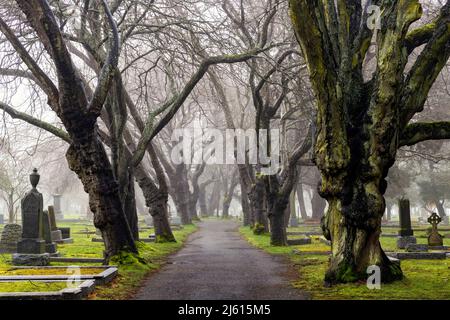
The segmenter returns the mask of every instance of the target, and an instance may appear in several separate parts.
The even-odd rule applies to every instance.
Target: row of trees
[[[449,123],[417,121],[413,116],[423,110],[429,91],[449,57],[449,3],[445,4],[435,15],[427,10],[428,25],[411,27],[423,15],[419,1],[320,2],[312,0],[292,0],[288,2],[212,0],[194,1],[69,0],[65,1],[28,0],[2,0],[0,22],[2,59],[0,69],[6,93],[0,107],[13,118],[20,119],[57,137],[68,144],[66,159],[71,170],[76,173],[88,194],[95,226],[102,231],[107,259],[122,252],[137,254],[138,231],[135,187],[140,188],[149,212],[154,218],[157,241],[175,241],[168,220],[168,200],[170,196],[185,225],[216,208],[222,196],[222,215],[227,216],[233,194],[238,187],[244,222],[258,233],[270,231],[272,245],[286,245],[286,229],[292,195],[297,192],[302,214],[303,183],[314,171],[309,167],[316,165],[320,173],[311,178],[313,186],[320,180],[317,193],[313,197],[313,210],[319,218],[325,206],[317,194],[329,201],[322,227],[325,235],[333,243],[332,258],[326,276],[328,282],[354,281],[366,276],[366,267],[375,264],[381,267],[383,282],[398,279],[402,276],[400,268],[389,261],[379,243],[381,221],[385,208],[386,177],[397,156],[397,149],[426,140],[449,138]],[[281,170],[264,175],[268,165],[259,160],[255,165],[237,164],[230,170],[219,171],[203,162],[198,164],[174,163],[170,157],[177,142],[171,139],[174,129],[195,124],[201,127],[256,129],[270,151],[271,129],[279,127],[281,134]],[[377,28],[369,28],[370,4],[381,7]],[[16,102],[18,89],[34,98],[32,104],[21,105]]]

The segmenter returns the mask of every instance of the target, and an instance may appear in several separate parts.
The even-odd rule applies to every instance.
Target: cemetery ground
[[[144,278],[159,268],[163,265],[167,256],[179,250],[183,245],[188,235],[196,230],[196,226],[192,225],[188,225],[179,230],[174,230],[174,234],[177,240],[177,243],[155,243],[139,242],[139,246],[140,256],[145,260],[146,264],[140,264],[120,265],[118,275],[112,282],[104,285],[97,285],[93,293],[89,295],[88,299],[126,299],[135,292]],[[78,222],[59,222],[57,227],[70,227],[73,243],[63,244],[58,244],[58,251],[62,257],[91,258],[103,258],[103,254],[104,246],[102,242],[93,242],[92,238],[97,236],[92,234],[95,230],[91,222],[81,220]],[[40,292],[57,291],[66,287],[66,282],[45,283],[33,281],[25,281],[21,282],[10,282],[0,283],[0,292]],[[0,254],[0,275],[35,275],[39,274],[43,275],[49,273],[53,275],[66,272],[66,267],[59,270],[42,270],[37,269],[17,270],[12,269],[11,253]],[[96,266],[101,267],[101,263],[79,263],[51,262],[51,266],[78,266],[82,268],[84,266]],[[154,233],[152,228],[140,232],[141,239],[148,238],[150,234]],[[90,269],[89,274],[96,270]],[[89,230],[91,234],[84,234]],[[3,228],[0,224],[0,233]],[[114,261],[109,264],[114,265]],[[80,273],[83,274],[83,268]],[[141,223],[143,227],[146,225]]]
[[[241,227],[240,231],[242,236],[253,245],[273,255],[280,255],[288,258],[298,272],[297,280],[292,282],[293,286],[311,294],[311,299],[349,299],[353,300],[364,299],[450,299],[450,259],[436,260],[401,260],[401,266],[404,273],[404,279],[390,284],[381,284],[381,289],[368,289],[365,282],[335,285],[331,287],[324,287],[323,279],[328,263],[328,253],[331,247],[320,241],[320,235],[310,237],[314,239],[311,244],[280,247],[270,246],[270,234],[255,235],[249,227]],[[380,237],[381,244],[385,252],[402,252],[396,246],[396,237]],[[287,232],[320,232],[320,226],[303,225],[295,228],[288,227]],[[426,228],[422,226],[421,228],[415,228],[414,234],[417,238],[417,244],[427,244]],[[398,227],[382,227],[384,233],[393,234],[397,233]],[[444,246],[450,246],[450,239],[448,235],[444,240]],[[287,236],[291,239],[303,237],[301,236]],[[450,231],[444,231],[447,235]]]

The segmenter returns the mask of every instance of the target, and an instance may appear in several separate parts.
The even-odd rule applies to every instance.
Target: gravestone
[[[50,226],[52,241],[57,242],[62,240],[62,236],[61,232],[57,227],[56,223],[56,219],[55,215],[54,208],[53,206],[48,206],[48,214],[49,218]]]
[[[6,224],[3,229],[1,236],[0,243],[0,252],[11,253],[16,253],[17,251],[17,244],[20,239],[21,239],[22,229],[21,225],[17,224]]]
[[[294,215],[293,214],[290,218],[289,225],[290,223],[290,227],[298,227],[299,224],[298,221],[297,217]]]
[[[443,217],[442,218],[442,225],[449,225],[449,216],[445,216]]]
[[[146,225],[149,227],[154,227],[153,218],[153,217],[149,215],[145,215],[147,216],[144,216],[144,220]]]
[[[411,227],[410,207],[410,203],[408,199],[399,199],[398,204],[399,210],[399,214],[400,230],[398,231],[397,244],[397,248],[404,249],[409,244],[416,244],[417,242],[416,238],[413,235],[413,231]]]
[[[49,255],[45,250],[45,241],[43,238],[43,196],[36,188],[40,178],[36,168],[30,176],[32,188],[21,201],[22,223],[22,238],[17,245],[17,253],[13,254],[13,265],[38,265],[40,266],[49,264]]]
[[[70,229],[69,227],[65,227],[63,228],[59,228],[59,230],[60,230],[62,234],[62,238],[65,239],[69,239],[70,237]]]
[[[428,237],[428,244],[430,247],[433,246],[443,246],[443,237],[438,232],[437,226],[442,220],[439,215],[437,215],[434,211],[431,216],[428,218],[428,222],[432,225],[432,228],[429,236]]]
[[[177,216],[172,216],[171,219],[171,225],[176,226],[180,226],[181,224],[181,218]]]
[[[0,215],[0,224],[4,224],[4,215]]]
[[[43,235],[45,242],[45,251],[50,254],[53,255],[57,255],[57,246],[55,242],[53,242],[51,234],[51,229],[49,215],[47,210],[43,211],[43,218],[42,216],[43,222]]]
[[[55,216],[56,220],[60,220],[64,219],[64,217],[62,213],[61,205],[61,201],[62,195],[58,194],[54,194],[53,196],[53,200],[54,206]]]

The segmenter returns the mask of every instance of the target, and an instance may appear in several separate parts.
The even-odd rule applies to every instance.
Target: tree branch
[[[10,115],[14,119],[19,119],[28,123],[32,125],[40,128],[60,138],[70,144],[72,141],[68,134],[63,130],[56,127],[48,123],[41,120],[35,118],[25,113],[16,110],[10,106],[4,103],[0,102],[0,108]]]
[[[450,139],[450,122],[446,121],[440,122],[423,122],[415,123],[407,125],[403,131],[399,142],[399,146],[410,146],[422,141],[433,140]]]
[[[0,16],[0,30],[5,36],[11,44],[21,59],[27,66],[33,75],[36,82],[39,86],[45,93],[48,97],[48,103],[55,112],[59,110],[58,99],[59,95],[58,90],[54,84],[43,70],[39,66],[37,63],[31,56],[2,18]]]
[[[113,79],[115,75],[116,69],[118,64],[119,52],[119,36],[116,24],[114,20],[107,4],[104,0],[102,0],[103,7],[108,21],[111,29],[113,38],[110,45],[105,63],[102,68],[96,89],[95,89],[93,97],[89,104],[88,111],[95,117],[100,116],[101,111]]]

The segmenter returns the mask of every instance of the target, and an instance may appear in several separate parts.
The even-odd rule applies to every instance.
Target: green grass
[[[162,266],[167,256],[175,252],[182,247],[188,235],[194,232],[198,228],[194,225],[187,225],[182,229],[173,231],[177,241],[176,243],[148,243],[138,242],[138,247],[140,255],[147,264],[135,264],[119,266],[119,276],[109,284],[102,286],[98,286],[89,299],[124,299],[132,295],[139,286],[140,282],[150,273],[156,270]],[[103,258],[104,245],[100,242],[92,242],[93,237],[100,238],[96,235],[79,234],[80,231],[95,231],[95,227],[89,221],[79,221],[81,222],[63,223],[58,223],[58,227],[71,227],[71,236],[75,242],[71,244],[58,245],[58,250],[62,257]],[[19,286],[14,283],[7,285],[0,286],[0,292],[7,292],[20,291],[53,291],[52,286],[48,286],[49,290],[37,290],[40,288],[45,289],[47,284],[40,284],[38,288],[35,283],[25,282]],[[9,270],[11,266],[12,254],[0,254],[0,274],[11,274]],[[155,231],[152,228],[140,233],[141,239],[146,238]],[[74,263],[50,263],[53,265],[74,265]],[[91,263],[76,263],[81,267],[87,265],[94,265]],[[24,271],[12,271],[20,274],[31,273]],[[38,271],[34,274],[41,274],[46,271]],[[145,227],[144,223],[140,227]],[[55,284],[54,289],[58,286]],[[66,285],[65,281],[62,285]]]
[[[382,284],[380,290],[369,290],[365,283],[347,284],[338,285],[328,288],[323,286],[323,278],[328,262],[328,256],[310,254],[306,252],[317,251],[328,251],[330,247],[315,241],[310,245],[282,247],[275,247],[270,245],[270,238],[269,234],[256,235],[247,227],[241,227],[240,232],[251,244],[271,254],[288,256],[298,271],[298,278],[292,285],[311,294],[312,299],[450,299],[450,260],[402,260],[401,264],[405,279],[389,284]],[[382,247],[395,249],[395,238],[382,238]],[[294,254],[293,249],[303,251],[302,255]],[[419,239],[419,243],[426,243],[426,239]],[[445,239],[447,246],[450,239]]]
[[[56,282],[46,283],[42,282],[22,281],[20,282],[0,282],[0,292],[8,293],[11,292],[45,292],[58,291],[63,289],[67,287],[67,282]]]

